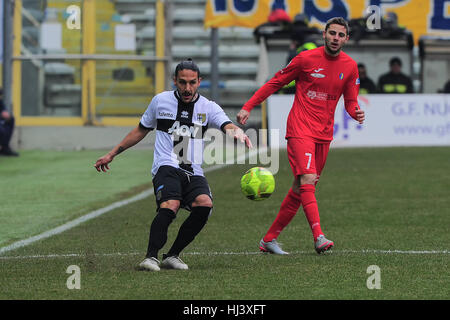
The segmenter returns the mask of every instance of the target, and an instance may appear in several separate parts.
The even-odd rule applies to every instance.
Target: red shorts
[[[320,175],[325,165],[330,145],[330,143],[318,143],[311,140],[313,139],[303,138],[288,138],[287,143],[287,149],[289,161],[294,175],[296,177],[305,174],[315,174]]]

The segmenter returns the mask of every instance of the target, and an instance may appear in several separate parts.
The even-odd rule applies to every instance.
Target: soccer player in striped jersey
[[[156,129],[156,136],[152,171],[154,190],[157,206],[157,213],[150,227],[149,241],[146,257],[140,264],[140,268],[149,271],[158,271],[162,268],[185,270],[189,267],[179,257],[181,251],[193,241],[196,236],[204,227],[211,213],[213,205],[211,192],[201,166],[203,162],[203,136],[207,128],[215,128],[220,129],[251,148],[251,142],[241,129],[232,123],[220,106],[197,93],[201,81],[199,68],[190,58],[178,64],[173,78],[176,89],[172,91],[166,91],[156,95],[151,101],[147,109],[141,118],[139,125],[135,128],[116,146],[108,153],[96,161],[95,168],[100,172],[109,170],[109,164],[117,155],[141,141],[150,131]],[[175,218],[180,207],[191,212],[180,228],[178,234],[172,246],[159,263],[158,254],[167,241],[168,227]]]
[[[283,69],[278,72],[247,101],[237,115],[238,123],[245,124],[252,109],[285,85],[295,80],[296,91],[293,105],[288,116],[286,133],[288,157],[294,176],[292,187],[282,203],[278,215],[266,234],[260,242],[260,250],[277,254],[287,254],[279,245],[276,240],[282,230],[289,224],[301,205],[311,228],[317,253],[325,252],[333,247],[334,242],[325,238],[321,228],[318,206],[315,195],[315,188],[325,163],[333,135],[334,116],[337,103],[342,94],[344,95],[345,107],[350,116],[361,124],[365,118],[364,111],[359,108],[357,99],[359,88],[359,81],[357,63],[341,50],[349,38],[349,26],[344,18],[333,18],[328,21],[323,32],[324,46],[306,51],[301,52]]]

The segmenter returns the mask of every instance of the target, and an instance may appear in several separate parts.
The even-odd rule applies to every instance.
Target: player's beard
[[[191,102],[196,98],[198,91],[196,91],[192,93],[187,91],[181,92],[178,89],[178,93],[181,98],[185,103],[189,103]],[[190,98],[189,100],[185,100],[185,98]]]
[[[327,49],[327,52],[334,56],[338,54],[342,49],[343,45],[342,45],[336,49],[333,49],[330,44],[332,43],[326,40],[325,41],[325,45]]]

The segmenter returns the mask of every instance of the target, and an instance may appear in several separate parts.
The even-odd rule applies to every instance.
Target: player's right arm
[[[281,88],[297,78],[299,74],[299,70],[301,66],[302,58],[301,54],[295,57],[287,66],[276,73],[271,79],[255,92],[255,93],[244,105],[237,115],[237,121],[241,124],[245,124],[249,116],[252,109],[256,106],[260,104],[265,100],[271,95],[281,89]]]
[[[143,126],[140,123],[137,127],[130,131],[124,139],[108,153],[98,159],[94,165],[97,171],[100,172],[102,171],[105,172],[109,169],[109,163],[112,162],[115,157],[116,156],[141,141],[150,131],[150,129]]]
[[[97,160],[94,166],[98,172],[106,172],[109,168],[109,163],[113,161],[114,157],[141,141],[148,133],[156,127],[156,111],[158,103],[158,96],[155,96],[150,103],[145,112],[142,116],[139,125],[128,133],[126,137],[116,146],[109,152]]]

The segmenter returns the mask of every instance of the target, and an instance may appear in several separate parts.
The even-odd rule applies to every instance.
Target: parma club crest
[[[201,124],[205,123],[206,119],[206,114],[204,113],[198,113],[197,116],[197,121],[203,123]]]

